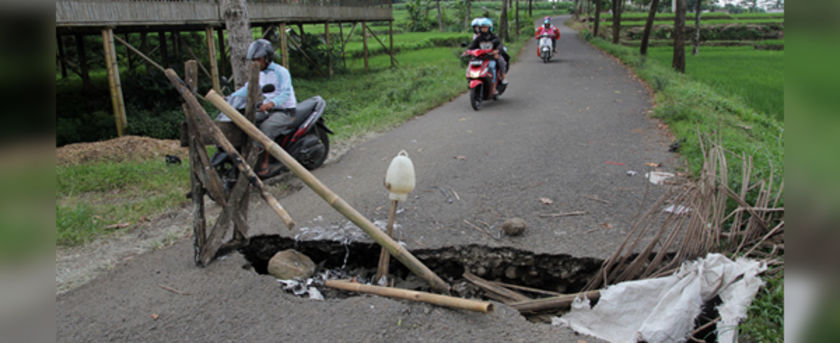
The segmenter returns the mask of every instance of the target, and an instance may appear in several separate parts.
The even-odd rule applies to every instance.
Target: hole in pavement
[[[578,258],[562,254],[540,254],[508,247],[490,247],[478,245],[468,245],[433,249],[412,249],[411,253],[453,287],[453,296],[487,299],[482,289],[462,278],[465,269],[484,279],[561,293],[570,293],[580,291],[599,268],[603,261],[593,258]],[[316,274],[328,270],[369,282],[375,275],[381,248],[376,243],[352,242],[347,244],[330,240],[300,241],[276,235],[250,237],[249,245],[239,249],[257,273],[267,274],[268,261],[279,251],[292,248],[308,256],[316,265]],[[392,258],[389,273],[394,279],[396,287],[424,291],[429,290],[426,283],[412,274],[400,263]],[[325,297],[344,297],[357,295],[336,290],[322,289]]]

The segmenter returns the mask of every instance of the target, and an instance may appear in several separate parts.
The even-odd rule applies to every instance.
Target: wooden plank
[[[125,112],[125,108],[120,81],[113,36],[113,31],[110,27],[102,30],[104,54],[106,61],[106,66],[112,103],[116,126],[118,136],[123,136],[127,122]]]
[[[214,31],[213,27],[209,26],[205,28],[205,37],[208,50],[208,59],[210,67],[211,81],[212,81],[213,89],[220,93],[221,93],[221,88],[219,76],[219,70],[217,60],[217,54],[214,39]]]

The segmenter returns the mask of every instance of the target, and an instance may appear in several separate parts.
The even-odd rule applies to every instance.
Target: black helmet
[[[267,57],[269,61],[272,61],[274,57],[274,50],[271,43],[265,39],[258,39],[251,43],[249,47],[246,55],[246,59],[251,60],[256,58]]]

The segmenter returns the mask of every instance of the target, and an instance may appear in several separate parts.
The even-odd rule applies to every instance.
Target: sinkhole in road
[[[452,286],[452,295],[471,298],[488,298],[482,289],[463,278],[464,271],[468,271],[484,279],[559,293],[571,293],[580,291],[598,270],[603,260],[592,258],[580,258],[562,254],[541,254],[509,247],[491,247],[479,245],[466,245],[431,249],[410,250],[413,255]],[[255,272],[266,275],[268,262],[277,252],[292,248],[308,256],[316,265],[315,274],[329,270],[350,277],[354,277],[361,282],[369,282],[374,278],[381,249],[380,245],[370,242],[351,242],[346,244],[332,240],[298,241],[294,239],[277,235],[264,235],[250,238],[248,245],[239,249]],[[389,273],[394,280],[394,286],[410,290],[429,291],[428,285],[424,281],[416,277],[398,261],[392,258]],[[325,297],[345,297],[355,295],[344,292],[323,290]],[[530,296],[536,294],[521,291]],[[543,294],[535,297],[547,296]]]

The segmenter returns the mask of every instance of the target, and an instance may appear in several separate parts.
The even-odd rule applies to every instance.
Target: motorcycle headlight
[[[469,74],[469,77],[472,78],[479,78],[481,74],[481,71],[475,70],[471,70]]]

